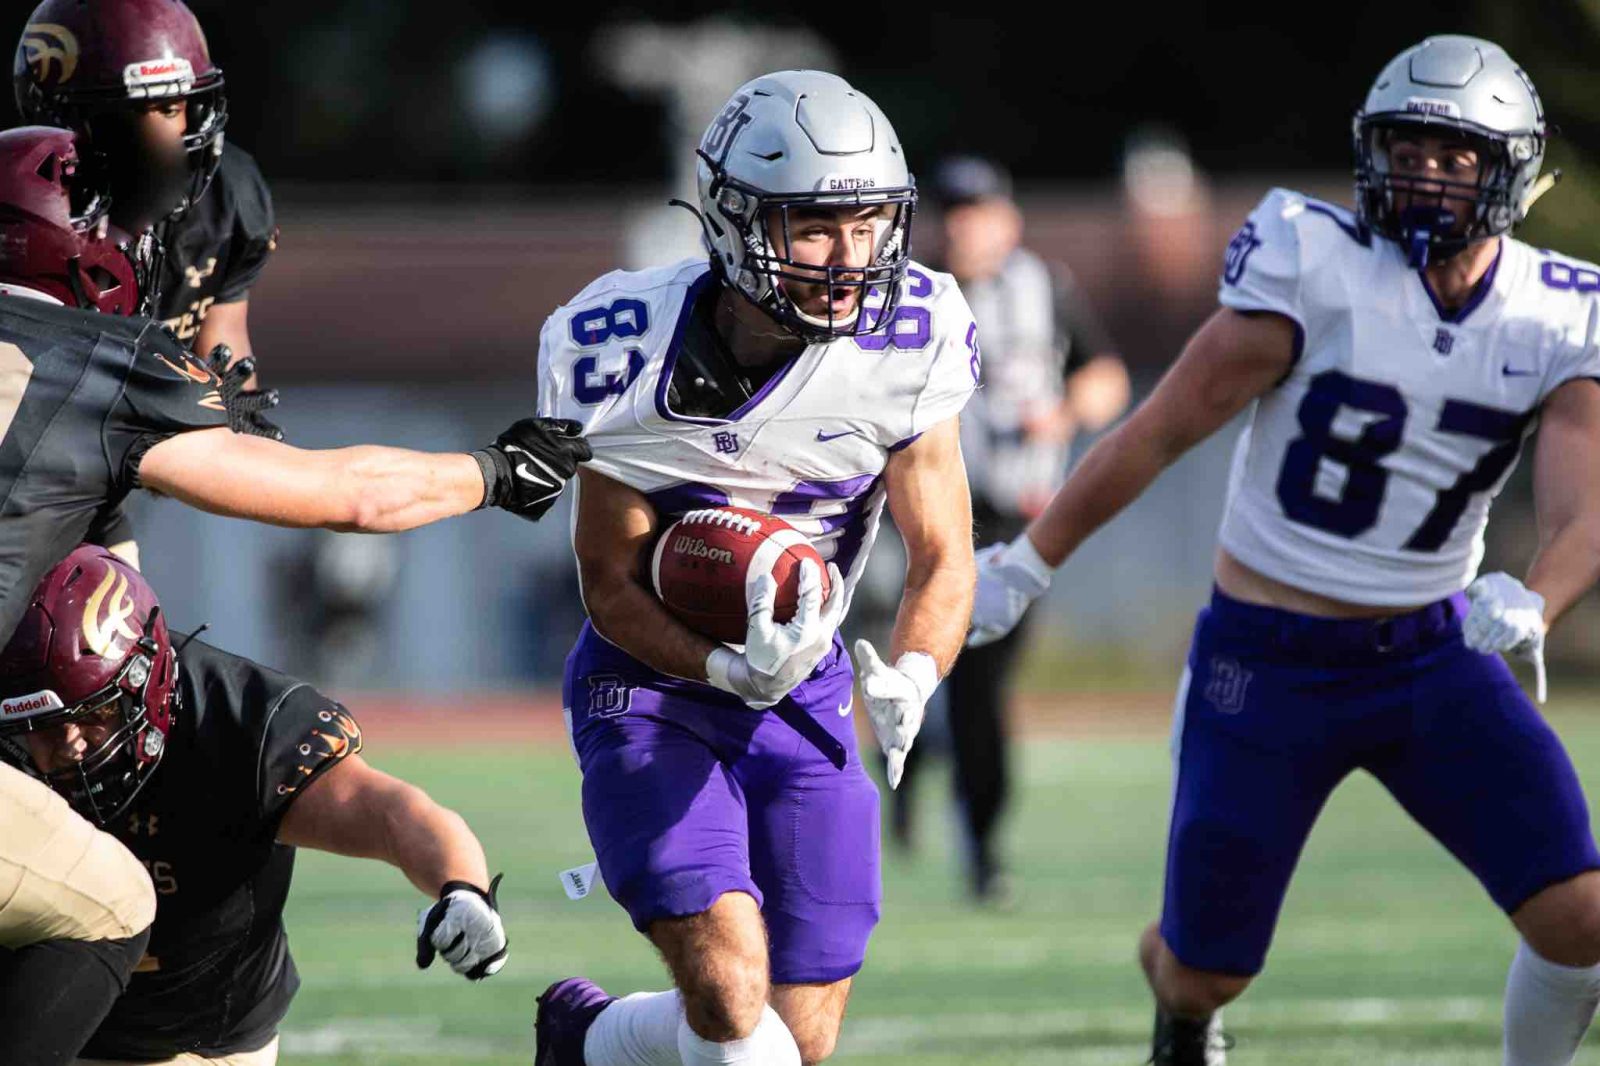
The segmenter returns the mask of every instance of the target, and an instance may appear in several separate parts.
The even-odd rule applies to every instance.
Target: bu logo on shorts
[[[599,675],[588,678],[590,689],[588,712],[589,717],[606,718],[617,717],[627,713],[630,707],[632,688],[616,675]]]
[[[1203,697],[1220,712],[1226,714],[1237,714],[1243,709],[1249,684],[1253,677],[1251,672],[1243,668],[1237,660],[1228,657],[1214,656],[1211,661],[1209,675]]]

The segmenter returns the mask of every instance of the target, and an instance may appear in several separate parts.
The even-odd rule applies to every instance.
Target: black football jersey
[[[244,301],[276,245],[278,233],[270,191],[252,156],[230,142],[225,144],[219,169],[206,193],[177,222],[167,226],[162,235],[166,252],[161,271],[157,314],[185,346],[192,346],[212,305]],[[108,547],[135,539],[135,531],[124,505],[108,506],[95,520],[85,540]]]
[[[69,308],[17,296],[0,296],[0,537],[0,643],[9,637],[42,575],[82,542],[96,514],[137,487],[137,464],[150,446],[178,432],[227,426],[228,421],[215,376],[197,362],[159,323]]]
[[[146,955],[120,998],[82,1054],[87,1058],[163,1060],[189,1051],[210,1058],[258,1049],[271,1040],[300,982],[288,950],[282,916],[294,862],[294,849],[276,842],[279,823],[299,792],[319,775],[361,747],[360,728],[344,708],[305,683],[199,641],[173,635],[179,651],[179,705],[163,759],[126,816],[109,828],[147,867],[157,892],[158,909]]]
[[[218,171],[206,192],[181,218],[165,227],[162,237],[165,253],[160,280],[157,314],[186,345],[192,345],[212,305],[244,301],[276,245],[278,233],[270,192],[252,156],[231,143],[226,143]]]

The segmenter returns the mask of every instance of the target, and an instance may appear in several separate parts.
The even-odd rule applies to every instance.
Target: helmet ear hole
[[[35,172],[40,178],[53,183],[58,179],[57,158],[53,153],[43,159]]]

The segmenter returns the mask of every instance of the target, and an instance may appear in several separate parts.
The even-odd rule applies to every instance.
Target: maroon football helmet
[[[183,144],[189,163],[188,195],[175,214],[200,197],[220,165],[227,111],[223,72],[212,62],[205,36],[193,12],[180,0],[45,0],[33,11],[18,46],[14,64],[14,86],[19,111],[27,122],[67,127],[88,136],[96,149],[110,153],[113,166],[143,168],[151,161],[125,157],[135,151],[117,132],[113,118],[154,102],[181,99],[187,102],[188,118]]]
[[[8,282],[49,294],[67,305],[128,316],[140,311],[141,289],[151,266],[149,237],[134,243],[108,226],[108,195],[82,168],[72,132],[44,127],[26,127],[0,132],[0,283]]]
[[[101,825],[109,824],[124,813],[162,759],[175,708],[177,661],[156,595],[136,569],[104,548],[82,545],[50,571],[35,588],[28,609],[0,656],[0,758],[47,782],[81,814]],[[69,769],[42,772],[30,757],[26,734],[74,723],[106,729],[106,736]]]

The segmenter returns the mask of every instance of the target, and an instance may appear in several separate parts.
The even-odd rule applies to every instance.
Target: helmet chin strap
[[[1456,222],[1456,214],[1442,207],[1413,207],[1405,208],[1400,217],[1402,231],[1407,237],[1406,245],[1409,265],[1415,269],[1423,269],[1429,264],[1435,235],[1449,232]]]

